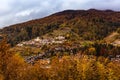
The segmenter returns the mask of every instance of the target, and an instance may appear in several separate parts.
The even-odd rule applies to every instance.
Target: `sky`
[[[0,3],[0,28],[14,24],[23,22],[35,19],[38,19],[49,15],[57,12],[69,9],[79,10],[84,9],[84,10],[91,9],[91,8],[98,9],[102,10],[109,9],[116,11],[120,11],[120,0],[1,0]]]

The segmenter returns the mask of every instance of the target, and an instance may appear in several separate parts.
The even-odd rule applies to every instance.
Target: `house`
[[[33,40],[36,41],[36,42],[41,40],[40,39],[38,36],[36,39]]]
[[[16,45],[19,47],[22,47],[24,45],[21,43]]]
[[[62,40],[64,40],[66,38],[62,36],[57,36],[59,37],[55,37],[55,39]]]

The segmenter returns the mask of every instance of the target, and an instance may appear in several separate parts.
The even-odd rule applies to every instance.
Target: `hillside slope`
[[[118,28],[117,31],[112,33],[108,36],[103,39],[106,41],[106,42],[116,46],[120,46],[120,28]]]
[[[71,31],[78,35],[84,40],[100,40],[104,38],[110,34],[112,33],[110,32],[116,31],[120,26],[120,12],[116,12],[109,10],[102,11],[93,9],[89,9],[91,10],[67,10],[53,14],[47,17],[35,20],[32,20],[27,22],[14,25],[9,26],[4,28],[0,31],[0,34],[5,35],[6,35],[7,38],[9,43],[11,43],[11,45],[14,45],[22,41],[30,40],[38,36],[42,36],[48,33],[53,31],[54,30],[59,30],[59,28],[63,27],[67,27],[71,29],[70,31]]]

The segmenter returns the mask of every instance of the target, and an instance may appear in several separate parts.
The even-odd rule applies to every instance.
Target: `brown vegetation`
[[[99,57],[99,58],[96,57],[91,55],[91,56],[80,55],[78,54],[75,56],[64,56],[61,58],[59,58],[55,57],[51,58],[51,62],[49,64],[50,67],[49,68],[43,67],[39,60],[38,62],[33,65],[28,64],[24,62],[23,58],[19,55],[9,51],[9,45],[5,43],[7,42],[5,40],[0,43],[0,80],[119,80],[120,78],[120,64],[118,63],[114,63],[107,59],[103,57]],[[95,50],[92,48],[91,48],[88,50],[92,52]]]

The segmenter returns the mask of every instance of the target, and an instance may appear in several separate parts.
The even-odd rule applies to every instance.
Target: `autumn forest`
[[[88,10],[67,10],[53,14],[49,16],[39,19],[33,20],[26,22],[13,25],[5,27],[2,29],[0,29],[0,80],[119,80],[120,78],[120,12],[109,10],[102,10],[90,9]]]

